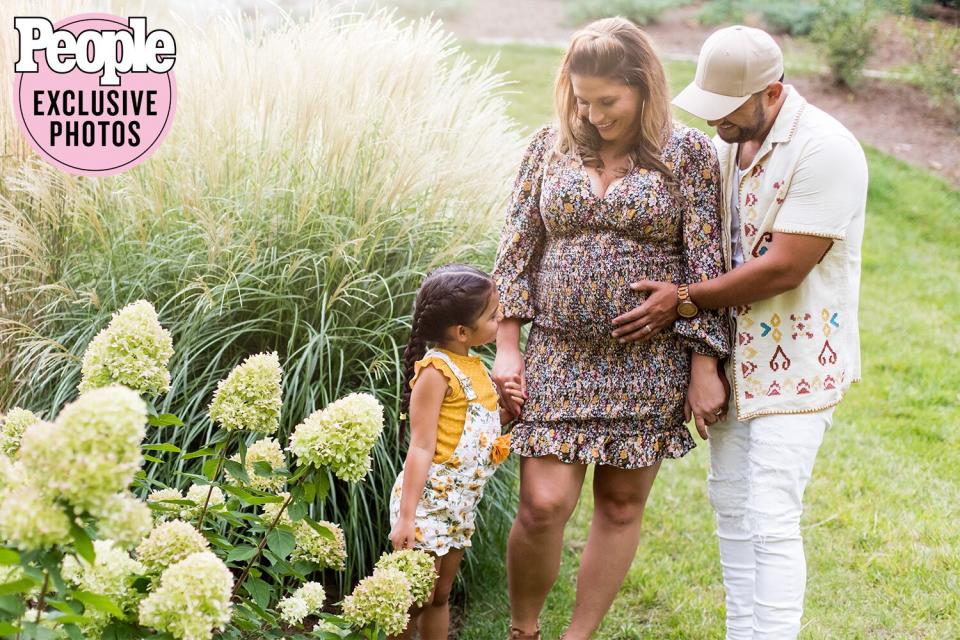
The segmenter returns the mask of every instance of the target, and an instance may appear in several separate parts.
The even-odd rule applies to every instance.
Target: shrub
[[[740,0],[714,0],[705,4],[697,14],[698,21],[705,26],[723,26],[741,23],[744,21],[745,15],[743,4]]]
[[[691,0],[567,0],[567,13],[569,21],[576,25],[581,25],[593,20],[614,16],[620,16],[630,20],[636,24],[642,26],[657,22],[664,11],[689,4]]]
[[[402,444],[395,428],[400,392],[401,355],[407,339],[413,295],[424,273],[437,264],[457,260],[490,265],[504,201],[521,148],[497,91],[503,79],[459,55],[452,39],[435,25],[398,23],[389,13],[342,14],[321,7],[308,20],[265,31],[219,16],[208,24],[177,23],[179,105],[170,135],[150,160],[130,172],[95,180],[75,178],[34,159],[11,118],[0,119],[5,154],[0,184],[0,407],[22,406],[51,417],[76,396],[84,348],[117,310],[142,297],[152,300],[175,345],[169,391],[150,408],[160,413],[175,410],[185,425],[151,432],[147,445],[169,442],[184,451],[200,451],[217,431],[207,412],[217,382],[249,354],[276,352],[286,372],[278,439],[284,443],[299,420],[350,391],[371,391],[385,407],[387,430],[373,451],[372,474],[357,486],[335,481],[328,502],[314,507],[314,516],[339,523],[349,531],[346,572],[337,575],[340,589],[366,573],[386,544],[389,491],[399,467]],[[204,458],[179,458],[144,469],[148,487],[187,488],[203,470]],[[12,38],[0,39],[0,73],[9,74],[16,55]],[[12,77],[0,77],[0,103],[9,104]],[[10,24],[15,8],[0,3],[0,23]],[[509,509],[487,506],[493,518]]]
[[[912,43],[917,61],[912,80],[925,91],[933,104],[944,110],[957,126],[960,126],[960,61],[960,29],[934,22],[921,29],[915,25],[908,29],[908,35]]]
[[[876,32],[876,11],[869,0],[821,0],[821,12],[811,35],[821,48],[834,82],[853,88],[860,80],[864,66],[873,49]]]
[[[805,36],[811,32],[817,19],[820,10],[815,2],[780,0],[759,3],[758,7],[765,24],[772,33],[785,33],[795,36]]]

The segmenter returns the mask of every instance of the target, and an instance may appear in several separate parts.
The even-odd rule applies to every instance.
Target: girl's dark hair
[[[410,339],[404,353],[401,412],[408,415],[411,394],[410,383],[414,375],[414,364],[425,355],[429,343],[436,343],[443,339],[445,332],[452,326],[459,325],[472,326],[480,316],[488,303],[490,294],[495,285],[493,278],[479,269],[464,264],[449,264],[438,268],[428,274],[417,293],[412,318]],[[401,431],[409,422],[409,416],[401,420]]]

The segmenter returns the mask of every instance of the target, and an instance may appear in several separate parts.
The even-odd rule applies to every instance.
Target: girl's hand
[[[518,347],[498,347],[493,369],[491,375],[504,405],[513,416],[519,416],[523,404],[527,397],[525,382],[525,371],[523,357]]]
[[[689,420],[692,414],[695,420],[697,429],[700,435],[704,440],[708,439],[707,427],[712,425],[723,418],[727,411],[728,397],[728,389],[722,376],[717,369],[717,359],[695,353],[692,358],[691,373],[691,379],[684,408],[685,419]]]
[[[501,403],[522,407],[526,399],[526,395],[523,391],[523,382],[521,376],[516,376],[503,383],[501,393]]]
[[[393,527],[389,535],[389,539],[393,545],[394,550],[400,550],[412,548],[415,541],[415,524],[413,518],[406,518],[400,517]]]

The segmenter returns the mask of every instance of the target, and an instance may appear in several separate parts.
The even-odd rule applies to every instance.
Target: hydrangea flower
[[[310,614],[319,613],[322,609],[326,599],[326,593],[322,584],[317,582],[306,582],[295,591],[294,595],[303,599],[306,604]]]
[[[27,551],[45,548],[57,544],[67,542],[70,537],[70,521],[63,509],[57,505],[32,482],[18,482],[5,487],[0,494],[0,540]]]
[[[144,571],[144,567],[137,561],[131,558],[128,553],[109,540],[94,540],[95,561],[92,566],[84,560],[77,561],[73,556],[67,556],[64,561],[61,573],[65,579],[81,590],[108,597],[123,611],[129,613],[134,611],[143,595],[132,585]],[[84,613],[84,617],[89,618],[90,622],[82,623],[80,627],[86,637],[100,637],[100,631],[114,618],[111,614],[89,606]]]
[[[304,520],[294,523],[295,547],[291,557],[295,560],[307,560],[315,563],[324,568],[330,568],[341,570],[345,569],[346,553],[344,533],[338,525],[325,521],[318,521],[318,524],[333,533],[333,540],[329,539],[318,532]]]
[[[402,571],[407,577],[410,582],[411,593],[416,603],[422,606],[431,599],[437,575],[434,558],[427,553],[419,550],[407,549],[385,554],[379,559],[375,566],[375,571],[392,568]]]
[[[0,491],[6,486],[15,482],[19,474],[19,467],[6,455],[0,452]]]
[[[155,309],[148,301],[140,300],[116,312],[108,326],[95,336],[87,348],[82,361],[82,379],[79,389],[81,393],[98,388],[117,384],[121,384],[142,394],[153,395],[164,393],[169,390],[171,377],[167,367],[173,354],[172,339],[169,332],[160,326]]]
[[[272,525],[277,518],[277,516],[289,497],[289,492],[283,492],[277,495],[284,501],[267,503],[262,505],[262,511],[261,520],[268,526]],[[278,524],[292,525],[292,521],[285,508],[277,523]]]
[[[290,442],[289,450],[296,456],[301,464],[309,464],[316,467],[329,467],[340,479],[352,482],[360,481],[369,471],[371,461],[370,452],[382,432],[383,426],[383,407],[372,395],[364,393],[353,393],[310,415],[304,422],[297,426]]]
[[[168,567],[195,553],[207,550],[210,546],[205,537],[191,525],[178,519],[158,525],[138,546],[136,552],[137,557],[149,574],[158,574]]]
[[[181,512],[181,519],[186,520],[191,520],[199,517],[208,493],[210,493],[209,501],[207,504],[207,511],[216,510],[225,504],[225,497],[222,491],[219,487],[208,485],[192,485],[187,491],[185,499],[194,502],[196,506],[184,506]]]
[[[142,463],[140,446],[145,434],[147,415],[146,405],[134,391],[120,386],[110,386],[87,392],[63,409],[53,424],[42,422],[35,424],[24,433],[19,456],[28,475],[41,481],[52,497],[62,499],[81,511],[102,512],[104,504],[114,495],[127,489]]]
[[[250,479],[250,486],[263,491],[274,492],[282,488],[287,480],[282,476],[273,476],[267,477],[256,474],[254,465],[258,462],[267,462],[274,471],[286,467],[286,461],[279,442],[272,438],[264,438],[254,443],[248,447],[244,467]],[[240,455],[238,454],[230,459],[236,462],[240,463]]]
[[[153,510],[157,512],[157,520],[161,522],[177,518],[182,510],[182,505],[166,502],[168,500],[183,500],[184,496],[180,491],[174,488],[165,488],[152,491],[147,498],[147,503],[152,506]]]
[[[123,547],[130,547],[135,545],[151,532],[153,524],[151,510],[146,503],[129,494],[117,494],[104,503],[100,512],[96,514],[99,519],[98,524],[98,536],[111,540]]]
[[[139,604],[139,624],[167,633],[180,640],[211,640],[214,630],[223,630],[231,617],[231,591],[233,587],[233,577],[226,565],[210,551],[204,551],[190,555],[163,571],[158,588]]]
[[[363,627],[374,624],[389,635],[400,635],[409,622],[409,609],[413,603],[409,580],[403,572],[397,569],[389,568],[378,571],[361,581],[350,595],[345,598],[343,604],[343,617],[354,626]]]
[[[39,422],[39,418],[31,412],[27,410],[19,408],[14,408],[4,417],[0,417],[0,454],[4,454],[8,456],[12,456],[18,451],[23,434],[27,428]]]
[[[211,420],[229,430],[247,430],[269,435],[277,432],[282,402],[282,372],[277,353],[265,353],[248,357],[244,362],[233,369],[226,379],[220,381],[209,409]]]
[[[299,626],[302,622],[309,612],[308,607],[304,599],[296,596],[290,596],[281,599],[278,605],[281,619],[287,623],[294,626]]]

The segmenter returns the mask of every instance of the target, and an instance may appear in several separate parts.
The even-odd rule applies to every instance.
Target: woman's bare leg
[[[565,634],[565,640],[587,640],[597,628],[617,595],[638,547],[643,510],[659,468],[658,463],[650,467],[629,470],[608,466],[597,466],[593,480],[595,507],[587,543],[582,556],[578,576],[576,602],[571,623]]]
[[[561,560],[564,528],[578,501],[586,469],[586,465],[562,463],[556,456],[526,457],[521,459],[519,508],[509,536],[507,556],[508,585],[511,604],[512,626],[526,632],[534,632],[538,627],[539,616],[549,592],[558,576]]]

